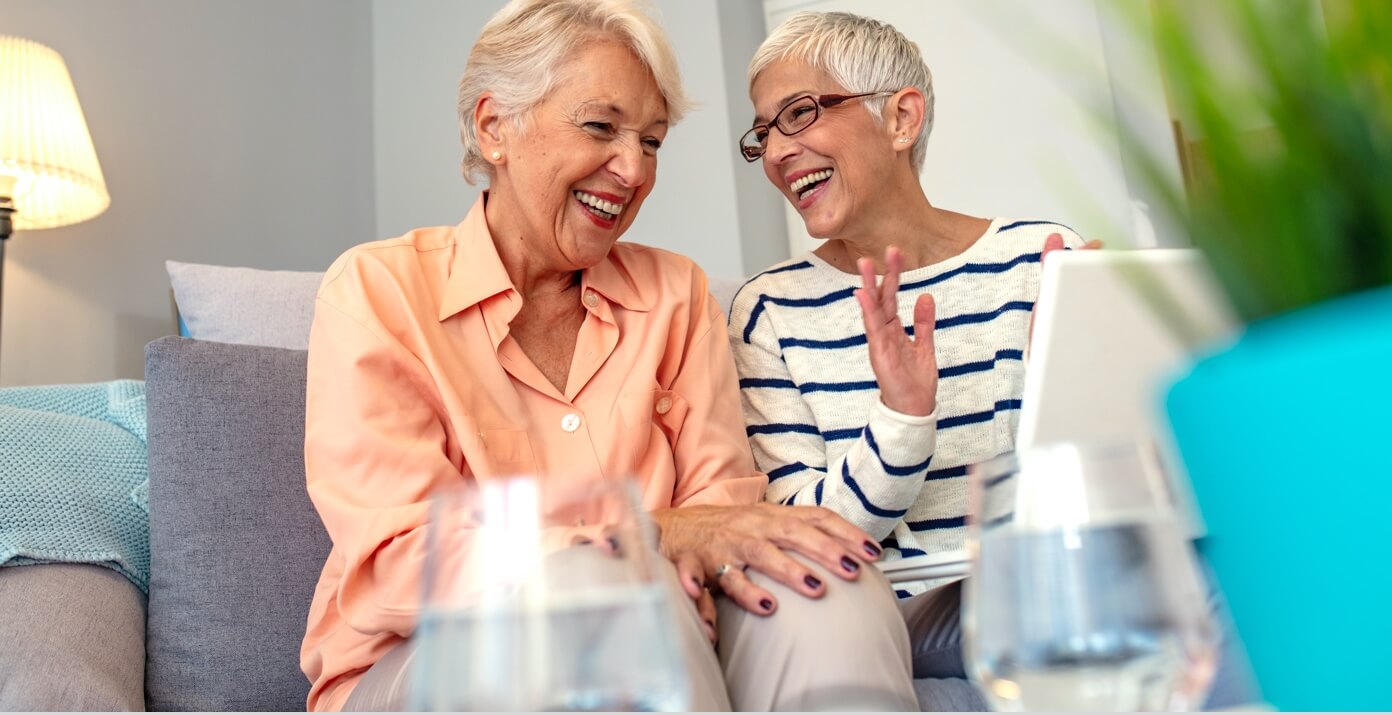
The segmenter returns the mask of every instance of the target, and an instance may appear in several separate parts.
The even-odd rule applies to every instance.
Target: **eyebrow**
[[[602,110],[605,110],[617,116],[621,119],[625,118],[625,112],[617,105],[610,103],[605,103],[601,100],[588,100],[581,103],[581,109],[587,108],[596,107]],[[669,123],[667,119],[664,118],[655,120],[652,124],[655,125],[667,126]]]
[[[781,109],[794,99],[804,96],[815,95],[814,91],[808,90],[799,90],[784,96],[778,101],[777,106]],[[762,117],[756,114],[752,122],[751,127],[766,122]]]

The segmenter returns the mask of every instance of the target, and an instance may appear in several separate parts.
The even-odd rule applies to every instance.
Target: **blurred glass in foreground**
[[[688,686],[675,641],[673,613],[654,547],[653,531],[629,482],[593,482],[570,486],[526,477],[465,486],[437,495],[433,503],[424,573],[425,593],[421,619],[416,632],[418,651],[412,666],[409,707],[416,710],[563,711],[677,711],[688,706]]]
[[[1003,456],[971,470],[971,519],[967,539],[973,569],[965,584],[964,614],[965,648],[969,674],[997,710],[1149,711],[1194,709],[1202,702],[1216,667],[1217,640],[1191,550],[1152,457],[1131,444],[1096,446],[1060,444]]]

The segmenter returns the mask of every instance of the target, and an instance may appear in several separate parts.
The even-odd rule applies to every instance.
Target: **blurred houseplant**
[[[1280,709],[1392,710],[1392,682],[1383,671],[1388,636],[1392,636],[1392,512],[1392,290],[1392,3],[1385,0],[1231,0],[1221,3],[1155,0],[1143,25],[1154,33],[1172,111],[1178,118],[1185,191],[1163,182],[1158,162],[1149,167],[1153,186],[1210,261],[1248,329],[1236,343],[1202,358],[1169,389],[1165,408],[1209,530],[1200,546],[1226,594],[1266,700]]]

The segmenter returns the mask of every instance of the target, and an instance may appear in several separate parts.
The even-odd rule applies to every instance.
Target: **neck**
[[[528,226],[523,225],[517,218],[524,215],[510,198],[510,193],[491,190],[485,193],[485,219],[495,247],[514,287],[521,295],[525,304],[530,299],[565,293],[579,285],[581,272],[569,267],[558,266],[548,259],[552,256],[555,243]]]
[[[899,247],[904,257],[904,270],[912,270],[936,263],[959,254],[971,245],[980,234],[964,227],[963,222],[976,220],[958,213],[934,207],[925,194],[917,175],[906,169],[897,173],[899,178],[871,204],[863,205],[841,233],[829,239],[814,253],[843,272],[856,273],[858,258],[869,258],[875,263],[877,273],[883,274],[885,250],[891,246]]]

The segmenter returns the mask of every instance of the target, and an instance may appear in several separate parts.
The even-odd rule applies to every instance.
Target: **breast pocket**
[[[464,469],[466,474],[471,473],[476,477],[509,477],[521,474],[537,474],[536,453],[532,451],[532,440],[524,430],[482,430],[473,427],[466,435],[461,435],[461,443],[464,448]]]

